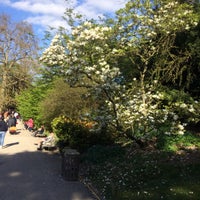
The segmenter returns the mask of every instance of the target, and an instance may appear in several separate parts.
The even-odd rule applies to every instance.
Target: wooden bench
[[[35,137],[46,137],[48,135],[45,133],[37,133],[36,132]]]

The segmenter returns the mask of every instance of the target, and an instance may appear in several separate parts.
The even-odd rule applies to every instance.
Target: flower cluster
[[[141,5],[140,3],[136,4],[135,2],[129,2],[126,9],[130,9],[130,14],[128,24],[128,26],[126,22],[119,27],[119,31],[123,32],[128,29],[129,31],[129,37],[121,37],[122,44],[126,43],[130,47],[134,46],[135,41],[140,41],[142,37],[143,39],[148,41],[157,36],[157,34],[161,34],[166,35],[173,34],[178,31],[188,30],[192,27],[196,26],[198,23],[198,18],[194,12],[191,5],[185,4],[181,4],[176,1],[167,1],[166,3],[162,2],[156,9],[152,4],[148,3]],[[134,5],[134,10],[130,8]]]
[[[42,57],[41,55],[40,61],[44,63],[49,66],[56,66],[54,65],[62,66],[66,59],[66,53],[65,48],[62,44],[62,37],[59,35],[55,35],[55,36],[51,42],[49,48],[44,51]]]
[[[151,85],[146,85],[145,91],[141,92],[141,88],[137,86],[136,80],[134,81],[131,89],[127,90],[120,98],[120,104],[116,104],[116,109],[118,118],[121,124],[125,131],[130,130],[134,136],[139,137],[145,139],[149,139],[153,136],[163,133],[168,135],[175,134],[181,135],[185,133],[185,128],[184,128],[186,124],[180,123],[180,118],[173,110],[173,108],[165,106],[166,107],[161,108],[163,97],[163,95],[158,91],[155,92],[155,88]],[[109,106],[112,107],[112,105],[109,101]],[[164,128],[163,131],[160,127]]]
[[[110,65],[107,58],[105,57],[106,53],[108,55],[111,51],[108,46],[107,42],[109,39],[111,28],[109,27],[97,26],[90,22],[86,22],[81,26],[75,27],[72,31],[71,39],[67,43],[67,49],[69,52],[67,59],[65,61],[68,67],[66,71],[67,80],[71,85],[77,83],[82,85],[89,84],[93,86],[98,84],[106,85],[110,82],[113,77],[118,76],[120,73],[118,68],[112,67]]]

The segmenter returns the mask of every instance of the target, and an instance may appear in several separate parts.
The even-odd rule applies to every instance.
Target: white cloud
[[[31,24],[40,25],[46,27],[46,26],[57,27],[62,26],[62,27],[66,26],[66,25],[65,21],[60,18],[62,17],[59,17],[55,18],[55,16],[47,15],[40,15],[42,16],[29,17],[25,20]]]
[[[57,15],[61,15],[63,14],[65,10],[67,5],[65,0],[42,0],[44,1],[38,0],[29,0],[23,1],[25,0],[17,1],[8,0],[6,1],[2,1],[2,3],[6,4],[6,5],[18,10],[23,10],[21,11],[29,12],[33,14],[51,14],[57,16]]]
[[[125,0],[86,0],[84,4],[82,5],[87,7],[88,6],[94,8],[94,10],[98,10],[103,13],[108,12],[114,12],[125,5],[123,4],[127,1]]]
[[[23,19],[34,25],[40,25],[45,27],[48,26],[56,27],[61,26],[65,26],[65,24],[62,18],[67,7],[68,8],[73,7],[75,11],[81,13],[88,18],[91,18],[96,19],[104,14],[113,13],[120,8],[124,6],[126,1],[128,0],[66,0],[12,0],[0,0],[0,3],[8,6],[13,8],[17,10],[25,11],[26,13],[30,13],[30,14],[29,18]]]
[[[103,16],[103,14],[110,14],[110,13],[114,14],[114,12],[123,7],[128,0],[85,0],[85,1],[81,3],[77,2],[75,6],[75,10],[78,12],[82,13],[84,15],[88,18],[98,19],[98,16]]]
[[[52,2],[47,3],[49,4],[39,3],[33,3],[29,2],[25,1],[27,2],[16,2],[11,5],[13,8],[22,10],[28,12],[30,12],[36,14],[53,14],[54,16],[58,16],[64,13],[65,9],[64,5],[60,4],[56,4]]]

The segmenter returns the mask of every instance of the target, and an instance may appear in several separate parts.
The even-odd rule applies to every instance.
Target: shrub
[[[187,133],[183,135],[168,135],[162,134],[164,135],[159,135],[157,142],[157,147],[162,150],[167,151],[175,152],[183,148],[193,147],[194,148],[199,148],[200,146],[200,140],[199,136],[193,135],[195,134]]]
[[[71,87],[61,79],[57,79],[53,82],[52,87],[52,89],[48,90],[46,95],[44,99],[40,102],[40,114],[42,122],[50,129],[52,120],[55,118],[59,117],[61,115],[66,115],[66,113],[69,118],[75,118],[85,113],[90,112],[89,111],[93,105],[92,101],[88,98],[84,98],[87,91],[86,89],[80,88],[79,87],[73,88]]]
[[[98,131],[93,131],[92,128],[93,127],[95,123],[81,120],[77,120],[65,117],[66,116],[61,116],[57,118],[55,118],[52,122],[52,128],[55,133],[59,139],[58,144],[61,150],[67,146],[67,147],[74,148],[82,152],[86,150],[90,147],[96,144],[109,144],[113,141],[112,140],[111,134],[108,134],[104,132]]]

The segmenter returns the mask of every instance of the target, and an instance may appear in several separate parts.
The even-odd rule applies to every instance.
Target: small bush
[[[97,144],[108,144],[112,143],[112,139],[111,135],[104,132],[98,131],[92,131],[93,122],[84,121],[71,119],[64,116],[60,116],[62,117],[55,118],[52,123],[52,128],[55,133],[59,139],[59,140],[58,144],[61,150],[65,147],[68,146],[66,147],[74,148],[82,152],[86,150],[90,147]]]

